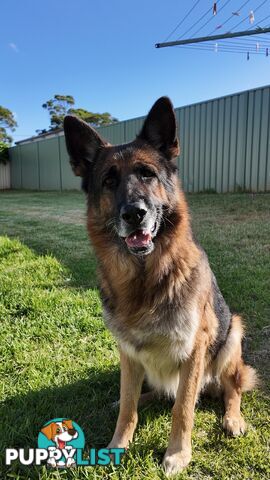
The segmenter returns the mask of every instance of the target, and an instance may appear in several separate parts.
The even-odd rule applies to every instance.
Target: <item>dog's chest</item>
[[[114,335],[117,339],[121,347],[129,356],[142,363],[146,369],[151,365],[155,365],[157,369],[165,367],[171,371],[178,368],[180,363],[187,358],[191,354],[194,344],[195,337],[198,327],[198,314],[197,310],[194,306],[193,308],[166,310],[160,313],[146,314],[135,325],[131,326],[121,318],[116,318],[105,311],[105,320]]]

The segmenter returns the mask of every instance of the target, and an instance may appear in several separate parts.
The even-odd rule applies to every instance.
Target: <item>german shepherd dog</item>
[[[67,148],[74,173],[82,178],[82,187],[87,195],[88,205],[87,225],[90,238],[98,260],[101,291],[105,321],[118,342],[121,366],[120,411],[114,435],[108,447],[127,447],[132,440],[138,417],[137,408],[144,376],[156,391],[164,392],[175,400],[172,412],[172,425],[168,447],[163,460],[163,466],[167,474],[175,474],[187,466],[191,459],[191,435],[195,406],[199,393],[209,387],[223,394],[225,406],[223,427],[229,434],[238,435],[245,432],[245,423],[240,412],[241,393],[252,389],[256,382],[256,372],[242,360],[241,342],[244,329],[239,315],[232,315],[224,300],[208,262],[207,254],[193,238],[186,201],[180,183],[175,160],[179,153],[175,114],[170,100],[163,96],[152,107],[137,138],[131,143],[113,146],[106,142],[86,123],[73,116],[65,116],[64,126]]]

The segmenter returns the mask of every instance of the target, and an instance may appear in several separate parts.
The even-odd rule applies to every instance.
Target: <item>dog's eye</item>
[[[140,178],[147,180],[156,177],[156,173],[152,170],[148,168],[140,168],[139,171],[139,175],[142,177]]]
[[[117,178],[113,176],[107,176],[109,177],[105,177],[104,181],[103,179],[102,185],[110,189],[112,189],[116,187],[117,185]]]
[[[61,429],[59,428],[57,428],[56,433],[60,433],[61,431]]]
[[[68,428],[64,426],[63,429],[64,431],[68,431]]]

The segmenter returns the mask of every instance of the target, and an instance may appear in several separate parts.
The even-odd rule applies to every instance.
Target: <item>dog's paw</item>
[[[166,475],[173,475],[177,474],[183,470],[189,463],[191,459],[191,452],[189,451],[179,451],[181,452],[169,453],[171,452],[166,452],[162,464],[165,471]]]
[[[228,415],[226,414],[223,419],[223,427],[227,433],[233,436],[238,436],[245,433],[246,429],[246,425],[244,420],[242,416],[240,415],[236,416]]]
[[[128,445],[126,446],[125,447],[124,443],[118,443],[110,442],[107,446],[106,448],[109,449],[125,448],[125,452],[126,454],[128,449]],[[110,459],[113,463],[115,458],[114,453],[109,453],[109,454]]]

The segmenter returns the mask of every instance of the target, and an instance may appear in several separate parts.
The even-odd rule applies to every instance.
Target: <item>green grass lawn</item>
[[[116,345],[111,335],[104,327],[95,273],[96,263],[86,234],[84,194],[78,193],[54,193],[2,192],[0,198],[0,314],[1,321],[0,370],[1,410],[0,415],[0,440],[1,456],[0,479],[113,479],[165,479],[160,464],[167,444],[170,427],[170,404],[164,400],[140,409],[138,426],[133,444],[120,467],[84,467],[71,471],[49,471],[44,467],[23,468],[16,465],[7,469],[3,463],[5,447],[35,447],[39,430],[45,422],[55,417],[69,417],[76,421],[84,430],[88,447],[104,448],[112,436],[118,412],[110,405],[119,397],[119,365]],[[243,314],[247,327],[244,349],[246,359],[259,370],[262,380],[261,390],[244,395],[242,409],[249,427],[246,435],[235,439],[226,437],[221,428],[222,408],[219,402],[202,398],[197,406],[193,436],[193,459],[188,469],[176,478],[183,479],[270,479],[270,450],[269,395],[270,355],[269,339],[270,327],[269,295],[270,247],[270,195],[233,194],[235,195],[200,195],[188,196],[196,236],[206,250],[222,291],[232,310]]]

